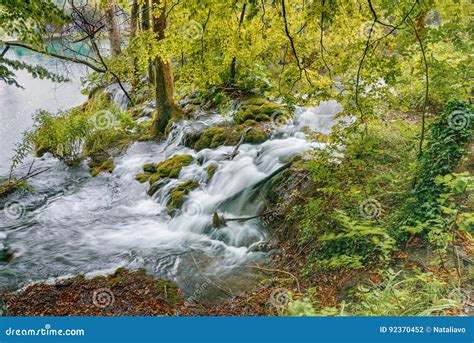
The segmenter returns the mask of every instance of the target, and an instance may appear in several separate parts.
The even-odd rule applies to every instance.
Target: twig
[[[250,127],[248,127],[242,134],[240,139],[233,152],[230,159],[232,160],[239,152],[239,148],[244,141],[245,138],[247,134],[252,128]]]

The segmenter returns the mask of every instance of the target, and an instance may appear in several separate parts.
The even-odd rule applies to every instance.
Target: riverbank
[[[64,254],[40,255],[51,259],[52,265],[64,263],[64,256],[72,263],[86,260],[91,251],[106,261],[111,258],[112,263],[91,261],[78,265],[75,274],[102,270],[118,262],[126,268],[143,265],[150,274],[120,270],[113,275],[88,279],[81,276],[51,285],[37,284],[26,288],[16,295],[6,295],[7,313],[17,315],[371,315],[466,314],[472,310],[469,278],[472,261],[471,237],[459,228],[469,219],[463,202],[471,188],[465,187],[460,196],[450,183],[470,185],[468,176],[472,171],[472,163],[462,161],[472,159],[468,131],[466,136],[456,136],[452,170],[456,175],[441,181],[437,174],[423,181],[437,193],[441,189],[459,214],[459,227],[443,238],[443,246],[423,232],[426,228],[401,229],[398,224],[410,217],[405,208],[410,202],[410,187],[405,180],[416,178],[418,170],[411,164],[417,153],[411,142],[418,132],[418,124],[401,121],[373,121],[368,127],[368,137],[344,133],[344,126],[351,123],[350,118],[341,119],[345,145],[339,152],[341,137],[331,132],[341,108],[335,101],[322,103],[316,108],[300,108],[290,115],[283,106],[257,96],[233,99],[237,105],[234,115],[226,120],[202,109],[203,99],[188,99],[182,103],[186,118],[174,118],[167,130],[167,136],[157,141],[145,135],[151,121],[147,101],[124,112],[107,92],[97,92],[88,102],[58,117],[45,114],[47,125],[37,131],[36,152],[51,162],[56,157],[52,170],[65,165],[68,171],[79,169],[84,181],[65,198],[58,197],[51,205],[59,204],[58,211],[53,212],[54,223],[48,222],[50,206],[47,202],[39,206],[48,225],[36,225],[36,230],[50,230],[70,245],[69,230],[79,239]],[[13,248],[4,268],[21,266],[28,254],[17,254]],[[93,302],[99,289],[106,300],[118,297],[122,300],[109,308]],[[74,136],[84,142],[84,151],[65,149],[64,141]],[[24,226],[38,215],[37,209],[27,211],[25,206]],[[158,290],[164,282],[171,290],[172,303]],[[36,238],[41,244],[48,243],[52,252],[59,248],[55,241]],[[85,131],[76,132],[77,122],[84,123]],[[26,193],[16,195],[21,202]],[[55,125],[66,130],[51,130]],[[452,255],[447,246],[457,249]],[[429,204],[437,212],[437,204]]]
[[[200,293],[199,289],[192,296],[187,296],[170,281],[153,278],[143,270],[131,271],[119,269],[110,275],[87,278],[80,276],[52,283],[33,284],[17,292],[1,295],[2,314],[10,316],[260,316],[291,315],[307,300],[308,290],[317,295],[320,308],[325,309],[320,315],[332,315],[345,314],[339,307],[341,303],[347,302],[348,310],[355,299],[349,296],[360,287],[384,287],[384,276],[380,266],[370,266],[361,271],[349,271],[333,273],[322,273],[308,276],[302,273],[303,256],[295,256],[290,253],[283,259],[292,260],[292,264],[277,262],[270,266],[262,267],[268,276],[254,289],[230,297],[218,304],[212,304],[198,300]],[[420,246],[420,241],[411,244],[406,251],[398,252],[391,267],[399,271],[418,273],[422,270],[447,283],[456,276],[456,262],[453,256],[447,260],[445,268],[440,268],[433,255],[421,255],[427,247]],[[466,287],[459,294],[454,291],[449,293],[450,306],[435,308],[429,315],[456,316],[473,315],[472,288]],[[472,245],[467,236],[457,242],[464,256],[472,256]],[[379,306],[387,299],[379,298]],[[310,311],[305,315],[313,315]],[[402,307],[404,300],[400,299]],[[453,305],[459,301],[459,306]],[[354,315],[358,313],[346,313]]]

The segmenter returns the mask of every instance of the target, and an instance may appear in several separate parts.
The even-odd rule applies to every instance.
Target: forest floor
[[[286,257],[291,258],[294,263],[274,266],[268,278],[256,288],[228,299],[217,305],[211,305],[204,303],[186,303],[184,293],[169,281],[153,278],[142,270],[130,271],[119,269],[113,274],[108,276],[100,276],[89,279],[79,276],[53,284],[40,283],[31,285],[15,293],[1,295],[7,315],[14,316],[271,316],[283,314],[283,309],[289,301],[288,294],[295,300],[302,296],[302,290],[310,287],[316,289],[320,306],[335,306],[346,298],[351,289],[367,282],[374,284],[380,283],[383,278],[378,271],[381,266],[367,266],[364,270],[341,272],[330,274],[315,274],[303,277],[301,271],[303,259],[289,249]],[[421,242],[415,240],[403,251],[399,251],[393,260],[392,268],[399,270],[420,269],[425,272],[430,272],[442,279],[455,279],[457,272],[454,259],[447,260],[443,268],[433,263],[435,258]],[[469,268],[472,264],[468,257],[474,255],[474,247],[467,237],[460,237],[455,243],[461,263],[460,268]],[[472,303],[468,302],[464,308],[440,311],[437,315],[474,315]],[[465,290],[472,294],[473,289]]]

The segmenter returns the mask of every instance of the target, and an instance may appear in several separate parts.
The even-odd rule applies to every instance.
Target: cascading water
[[[14,258],[8,263],[0,264],[0,291],[16,289],[29,282],[81,274],[91,275],[111,272],[119,267],[132,268],[142,267],[155,276],[171,279],[188,295],[193,296],[196,289],[215,298],[241,291],[258,279],[255,269],[248,266],[264,261],[268,254],[248,249],[253,245],[268,239],[268,233],[257,218],[241,222],[229,221],[225,227],[215,228],[212,224],[213,213],[218,211],[226,218],[236,218],[256,215],[262,211],[262,200],[257,185],[287,163],[295,155],[322,144],[308,141],[303,127],[313,125],[312,129],[327,132],[335,123],[334,117],[342,108],[335,102],[325,102],[315,109],[297,108],[294,120],[275,129],[271,139],[259,145],[242,144],[239,148],[239,153],[231,159],[235,147],[225,146],[197,152],[183,145],[187,132],[215,124],[223,119],[218,115],[208,115],[202,119],[177,123],[165,142],[137,142],[115,160],[116,167],[112,175],[102,174],[94,178],[90,177],[86,164],[71,169],[50,156],[45,156],[37,162],[36,167],[50,167],[47,172],[30,181],[36,192],[11,197],[8,201],[18,201],[21,217],[0,212],[0,249],[5,248],[13,252]],[[146,195],[147,186],[136,182],[134,178],[144,164],[162,162],[174,154],[191,154],[194,159],[193,163],[183,169],[177,179],[168,180],[152,197]],[[198,187],[189,194],[180,211],[171,218],[166,212],[171,189],[190,179],[200,182]],[[215,174],[210,180],[205,169],[211,164],[218,166]],[[320,121],[322,108],[328,116]]]

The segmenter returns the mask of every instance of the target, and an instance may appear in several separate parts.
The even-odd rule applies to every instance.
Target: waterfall
[[[120,109],[125,111],[128,110],[129,106],[130,106],[130,102],[126,94],[123,90],[118,83],[113,83],[106,88],[106,92],[110,95],[113,101]],[[124,87],[127,92],[129,92],[129,88],[126,84]]]
[[[81,274],[91,275],[110,272],[119,267],[132,268],[142,267],[155,276],[173,280],[185,293],[192,294],[197,284],[210,280],[227,289],[240,291],[255,278],[255,271],[245,266],[266,260],[268,254],[252,250],[256,244],[267,241],[270,234],[258,218],[245,221],[228,221],[225,226],[218,228],[212,226],[213,213],[218,212],[226,218],[250,217],[262,212],[265,201],[264,184],[291,161],[292,157],[315,147],[324,148],[324,144],[309,140],[304,129],[309,126],[316,131],[328,132],[336,120],[351,121],[346,118],[334,119],[341,109],[336,102],[323,102],[318,108],[297,108],[294,119],[285,125],[275,128],[272,137],[261,144],[242,144],[237,155],[231,159],[235,146],[221,146],[214,149],[205,149],[198,152],[185,146],[187,134],[224,122],[222,116],[215,114],[203,115],[194,120],[184,120],[174,124],[166,141],[158,142],[137,142],[131,145],[125,153],[115,159],[116,168],[112,174],[102,174],[94,178],[89,177],[86,165],[71,169],[47,154],[37,163],[37,167],[50,167],[43,177],[30,180],[37,192],[27,195],[17,195],[13,200],[24,204],[26,211],[22,218],[12,219],[0,213],[0,246],[7,246],[16,256],[0,273],[0,285],[7,288],[15,288],[31,281]],[[147,195],[148,185],[139,183],[134,179],[145,163],[158,163],[178,154],[190,154],[194,161],[182,169],[177,179],[165,179],[162,185],[152,197]],[[178,185],[192,179],[200,185],[188,194],[180,210],[171,216],[166,212],[171,190]],[[210,179],[205,168],[212,164],[218,168]],[[207,293],[218,292],[209,285]]]

